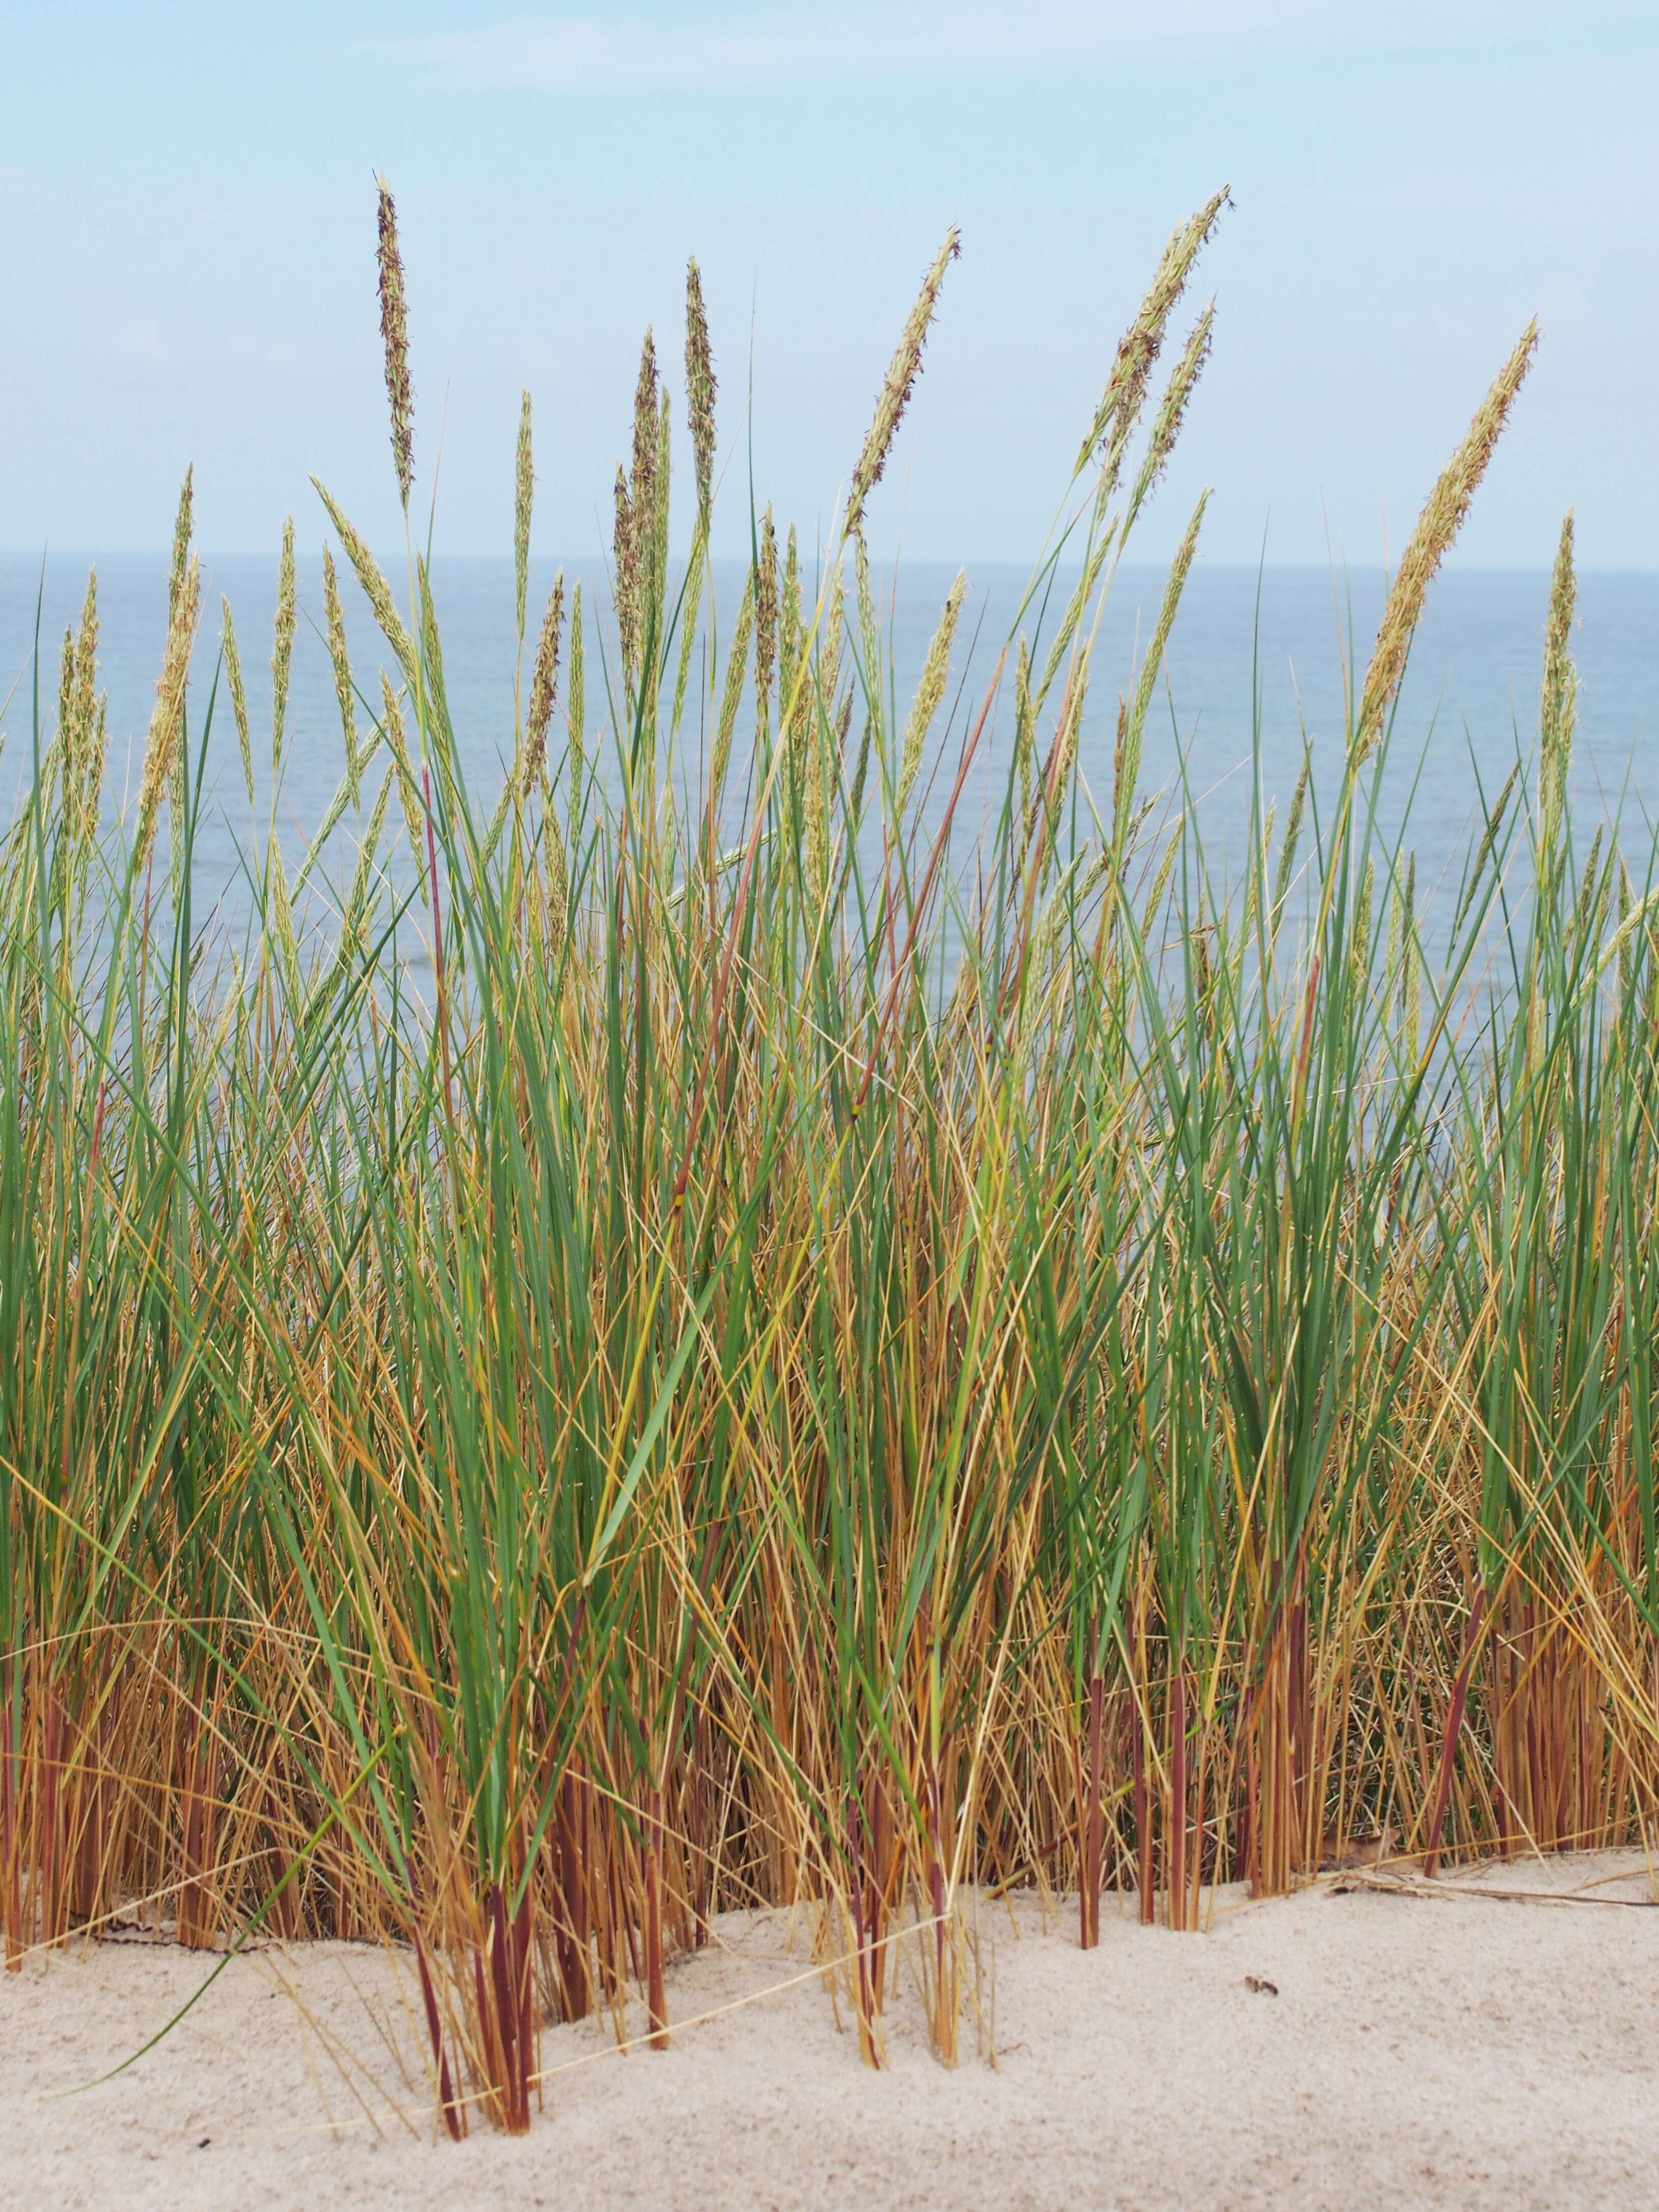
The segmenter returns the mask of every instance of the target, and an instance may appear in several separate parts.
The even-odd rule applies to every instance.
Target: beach
[[[520,2141],[477,2125],[459,2146],[439,2139],[414,2024],[418,1999],[408,1959],[370,1946],[301,1945],[237,1957],[169,2037],[112,2081],[59,2098],[127,2056],[198,1988],[215,1961],[167,1944],[125,1941],[33,1956],[0,1982],[0,2160],[11,2203],[69,2212],[147,2207],[386,2207],[729,2208],[1046,2207],[1504,2207],[1651,2206],[1659,2073],[1659,1889],[1642,1854],[1627,1850],[1450,1872],[1431,1896],[1415,1876],[1347,1875],[1259,1904],[1231,1888],[1211,1899],[1206,1933],[1146,1929],[1108,1899],[1098,1950],[1079,1951],[1070,1900],[1022,1896],[969,1905],[971,1989],[954,2070],[931,2058],[908,1960],[885,2018],[886,2067],[862,2065],[852,2023],[811,1970],[808,1922],[776,1911],[721,1916],[708,1949],[669,1970],[670,2048],[618,2052],[608,2023],[549,2027],[542,2034],[543,2109]]]

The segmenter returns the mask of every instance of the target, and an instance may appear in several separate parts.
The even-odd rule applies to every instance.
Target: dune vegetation
[[[1540,725],[1428,929],[1408,839],[1378,828],[1394,708],[1417,620],[1532,357],[1525,332],[1423,507],[1327,773],[1251,798],[1246,862],[1218,879],[1194,810],[1141,793],[1142,744],[1203,510],[1194,514],[1138,666],[1094,666],[1098,611],[1174,445],[1212,333],[1176,320],[1222,194],[1176,231],[1118,351],[1019,616],[961,691],[960,587],[947,599],[915,696],[901,698],[864,535],[957,240],[930,270],[823,545],[755,516],[741,596],[719,605],[708,549],[716,453],[714,364],[694,263],[678,403],[647,340],[617,500],[611,606],[526,605],[534,473],[528,396],[518,450],[519,713],[500,794],[463,777],[421,533],[384,570],[329,493],[325,611],[342,721],[338,796],[309,855],[276,834],[296,595],[290,530],[276,608],[272,727],[251,729],[231,610],[210,641],[185,489],[139,799],[118,823],[104,804],[97,602],[36,672],[27,787],[0,853],[0,1913],[7,1958],[140,1917],[204,1949],[270,1934],[390,1940],[411,1948],[441,2127],[530,2125],[543,2022],[605,2012],[623,2033],[666,2034],[665,1966],[733,1906],[789,1903],[873,2065],[896,1975],[918,1977],[941,2059],[972,2033],[975,1897],[1033,1882],[1071,1895],[1085,1946],[1112,1892],[1175,1929],[1199,1927],[1212,1883],[1285,1893],[1364,1840],[1419,1858],[1608,1844],[1650,1833],[1659,1798],[1659,1551],[1654,1457],[1659,1297],[1659,917],[1652,838],[1575,837],[1566,791],[1574,723],[1571,522],[1549,604]],[[252,919],[226,945],[191,907],[207,766],[233,747],[270,825],[245,844]],[[407,518],[416,466],[401,256],[384,187],[379,249],[394,464]],[[1121,685],[1111,789],[1079,775],[1085,699]],[[356,579],[380,635],[353,663],[340,592]],[[999,799],[971,836],[959,817],[994,762]]]

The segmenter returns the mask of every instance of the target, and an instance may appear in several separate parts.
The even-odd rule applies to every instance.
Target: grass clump
[[[344,741],[339,798],[302,861],[267,830],[246,855],[254,912],[244,942],[215,945],[191,908],[202,790],[227,695],[253,802],[252,739],[228,607],[217,670],[203,671],[187,481],[161,678],[134,822],[100,839],[95,592],[64,648],[58,714],[35,709],[33,775],[0,856],[0,1900],[7,1957],[139,1907],[204,1947],[253,1925],[412,1944],[443,2124],[530,2124],[541,2021],[635,2006],[665,2036],[665,1964],[736,1904],[803,1905],[874,2063],[900,1941],[911,1947],[939,2055],[954,2057],[964,2002],[964,1889],[1032,1881],[1076,1891],[1085,1945],[1110,1888],[1186,1928],[1215,1881],[1284,1892],[1364,1832],[1424,1854],[1610,1842],[1652,1821],[1659,1771],[1659,1554],[1654,1475],[1659,972],[1652,854],[1577,848],[1565,793],[1572,726],[1571,535],[1557,563],[1539,750],[1491,810],[1431,960],[1409,848],[1376,827],[1391,707],[1427,585],[1462,520],[1531,355],[1528,332],[1433,492],[1392,592],[1333,790],[1302,775],[1280,831],[1255,779],[1244,868],[1217,882],[1188,808],[1157,826],[1138,790],[1142,735],[1203,513],[1186,533],[1148,654],[1119,704],[1115,790],[1091,793],[1077,766],[1101,607],[1132,527],[1163,471],[1210,343],[1206,309],[1156,397],[1153,373],[1220,195],[1176,234],[1112,368],[1054,532],[988,682],[947,709],[963,586],[952,587],[914,702],[901,710],[862,533],[957,240],[947,238],[896,353],[814,590],[766,511],[735,608],[719,604],[708,559],[717,380],[695,264],[685,349],[696,513],[684,571],[668,560],[673,410],[647,336],[617,502],[612,627],[555,583],[523,682],[534,469],[527,399],[516,468],[517,750],[491,804],[461,774],[426,562],[410,548],[404,601],[329,494],[323,504],[385,639],[384,669],[352,670],[331,555],[325,611]],[[394,457],[405,514],[416,464],[402,255],[384,187],[379,238]],[[271,781],[279,790],[295,592],[290,532],[276,610]],[[355,848],[321,933],[295,917],[343,820]],[[976,770],[1001,796],[972,842],[957,820]]]

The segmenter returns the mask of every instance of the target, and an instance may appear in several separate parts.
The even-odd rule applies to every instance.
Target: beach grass
[[[424,545],[414,531],[386,573],[331,497],[326,621],[342,720],[338,797],[308,854],[276,835],[296,592],[291,527],[280,568],[270,732],[251,730],[232,611],[206,639],[186,480],[139,799],[107,827],[94,588],[60,659],[38,652],[27,790],[0,852],[0,1911],[7,1958],[138,1915],[206,1949],[255,1930],[412,1945],[441,2124],[531,2124],[543,2021],[606,2013],[620,2033],[667,2034],[665,1969],[732,1905],[794,1905],[872,2064],[896,1973],[920,1976],[937,2052],[952,2061],[973,1991],[967,1895],[1031,1882],[1073,1893],[1085,1946],[1112,1891],[1174,1929],[1197,1928],[1213,1883],[1282,1893],[1359,1848],[1421,1856],[1609,1844],[1651,1832],[1659,1784],[1659,1558],[1653,1416],[1659,1324],[1659,916],[1652,836],[1576,838],[1566,792],[1573,726],[1571,526],[1551,593],[1540,726],[1428,927],[1408,838],[1378,826],[1393,709],[1418,617],[1528,366],[1527,331],[1428,497],[1331,759],[1280,795],[1252,781],[1244,863],[1218,877],[1193,805],[1147,806],[1139,762],[1203,503],[1138,667],[1096,668],[1100,607],[1173,447],[1210,344],[1210,311],[1176,326],[1222,194],[1177,230],[1120,349],[1018,617],[963,686],[953,590],[913,699],[902,700],[863,535],[957,243],[947,238],[902,337],[832,532],[808,557],[762,513],[737,603],[720,604],[709,558],[718,388],[697,269],[689,270],[684,389],[690,550],[669,558],[675,407],[647,338],[617,495],[610,608],[526,605],[535,471],[529,398],[517,447],[517,727],[499,794],[463,775]],[[243,849],[252,920],[227,945],[191,904],[207,767],[233,745],[267,819]],[[381,187],[379,241],[394,465],[407,517],[417,458],[395,206]],[[1085,702],[1121,683],[1113,789],[1091,791],[1078,769]],[[380,645],[352,660],[340,592],[363,588]],[[995,762],[997,803],[970,833],[962,798]]]

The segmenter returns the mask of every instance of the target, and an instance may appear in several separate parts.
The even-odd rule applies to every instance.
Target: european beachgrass
[[[971,1899],[1019,1883],[1074,1893],[1085,1946],[1114,1891],[1175,1929],[1199,1926],[1214,1882],[1282,1893],[1365,1838],[1423,1857],[1615,1843],[1652,1824],[1659,1784],[1659,1564],[1652,1427],[1659,1305],[1659,936],[1652,842],[1573,836],[1571,527],[1554,571],[1538,732],[1430,915],[1407,836],[1378,827],[1394,707],[1424,596],[1472,497],[1534,349],[1527,331],[1427,501],[1349,710],[1276,812],[1255,775],[1243,865],[1218,878],[1193,807],[1142,799],[1141,752],[1203,508],[1184,535],[1149,646],[1118,699],[1113,787],[1091,789],[1078,763],[1105,594],[1181,427],[1212,333],[1170,330],[1224,195],[1177,231],[1121,348],[1018,617],[964,677],[958,585],[907,704],[863,536],[957,241],[947,239],[902,337],[835,529],[808,555],[755,514],[746,575],[722,600],[709,558],[717,380],[696,264],[687,283],[688,554],[669,553],[675,406],[646,341],[604,617],[556,583],[540,623],[526,604],[535,468],[528,398],[517,443],[517,726],[499,793],[463,779],[426,556],[412,538],[387,577],[331,495],[324,616],[343,732],[338,796],[308,853],[276,836],[296,589],[292,528],[280,561],[270,742],[252,729],[231,609],[209,650],[185,480],[155,702],[136,806],[109,826],[94,587],[52,671],[37,651],[27,790],[0,854],[0,1911],[8,1960],[138,1913],[205,1948],[271,1934],[380,1939],[410,1947],[438,2127],[530,2125],[544,2022],[606,2013],[619,2033],[667,2037],[665,1970],[732,1906],[792,1906],[871,2064],[899,1975],[915,1977],[939,2057],[952,2061],[975,2000]],[[234,743],[246,785],[248,928],[228,943],[191,904],[207,767]],[[416,425],[395,209],[381,191],[379,250],[394,463],[409,516]],[[351,662],[341,584],[364,590],[381,649]]]

